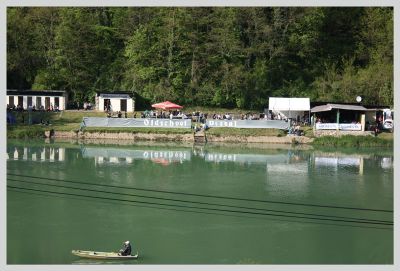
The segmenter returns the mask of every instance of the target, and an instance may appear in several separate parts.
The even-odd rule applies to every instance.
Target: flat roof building
[[[60,90],[7,90],[7,96],[6,103],[9,108],[17,107],[26,110],[30,108],[34,108],[38,110],[42,109],[47,110],[51,108],[58,108],[58,110],[65,110],[67,102],[67,95],[66,91]]]
[[[134,112],[135,108],[135,103],[134,96],[132,92],[115,92],[113,93],[97,93],[95,100],[96,106],[96,110],[101,111],[111,111],[115,112],[119,111],[124,112]]]

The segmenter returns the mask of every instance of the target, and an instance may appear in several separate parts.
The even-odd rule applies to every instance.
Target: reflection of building
[[[82,153],[83,157],[94,157],[96,164],[131,164],[135,159],[143,160],[150,160],[156,163],[165,165],[177,162],[182,163],[185,161],[191,161],[191,151],[187,150],[135,150],[112,148],[90,148],[86,147],[82,149]]]
[[[314,162],[316,167],[325,166],[335,167],[336,168],[341,165],[346,166],[354,166],[359,167],[362,162],[361,163],[362,158],[360,157],[315,157],[315,158]]]
[[[298,174],[304,174],[308,173],[308,164],[304,162],[300,163],[291,163],[267,164],[267,172],[270,173],[275,173],[279,174],[283,173]]]
[[[30,148],[26,147],[12,147],[7,153],[7,160],[18,160],[41,161],[49,161],[47,162],[65,161],[65,148],[45,146],[45,147],[34,148],[34,147]]]
[[[206,152],[205,156],[205,160],[209,162],[214,162],[218,163],[223,162],[234,162],[252,164],[260,164],[275,163],[279,163],[287,160],[288,159],[287,155],[283,154],[270,155],[256,154],[250,154],[228,153],[218,153]]]
[[[274,163],[268,163],[266,168],[265,187],[266,191],[271,195],[277,194],[279,195],[283,193],[286,195],[292,195],[301,196],[306,195],[309,191],[309,172],[308,161],[302,160],[295,161],[288,156],[286,162]]]
[[[364,158],[361,156],[317,156],[315,157],[314,158],[314,166],[317,168],[329,167],[336,171],[341,167],[349,167],[358,168],[359,175],[363,175],[364,169]]]
[[[381,168],[385,169],[389,169],[393,168],[393,161],[392,157],[383,157],[380,164],[381,166]]]

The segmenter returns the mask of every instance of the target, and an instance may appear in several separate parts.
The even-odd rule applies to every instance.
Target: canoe
[[[106,252],[90,251],[76,250],[72,250],[72,254],[73,254],[80,257],[94,259],[111,259],[120,260],[137,259],[138,257],[138,252],[134,255],[123,256],[116,252]]]

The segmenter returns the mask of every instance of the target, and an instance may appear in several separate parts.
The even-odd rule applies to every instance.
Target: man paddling
[[[125,241],[124,243],[124,247],[119,251],[120,255],[125,256],[130,256],[131,254],[131,245],[129,241]]]

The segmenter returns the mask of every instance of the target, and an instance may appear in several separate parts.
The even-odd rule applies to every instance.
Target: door
[[[120,111],[124,112],[122,111],[125,111],[126,113],[127,109],[127,100],[125,99],[121,99],[120,102]]]
[[[14,96],[9,96],[9,107],[13,107],[14,105]]]
[[[36,97],[36,109],[40,109],[42,105],[41,102],[41,97]]]
[[[111,103],[110,99],[104,99],[104,111],[111,111]]]
[[[18,96],[18,106],[21,108],[23,108],[23,96]]]
[[[50,107],[50,97],[45,97],[45,108],[47,111]]]
[[[28,109],[31,105],[32,107],[32,98],[30,95],[27,99],[27,103]]]

